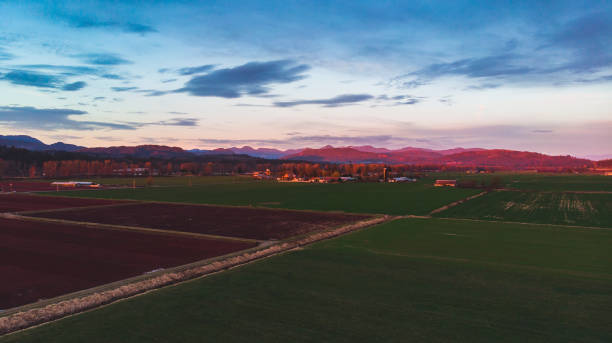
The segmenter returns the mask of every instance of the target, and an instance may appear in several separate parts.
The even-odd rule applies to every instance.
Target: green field
[[[503,172],[496,172],[498,173],[482,174],[450,173],[433,173],[427,176],[430,179],[438,178],[443,179],[474,180],[478,183],[485,182],[486,184],[490,183],[493,178],[500,178],[503,188],[522,190],[545,191],[553,192],[560,191],[612,191],[612,177],[600,175],[570,174],[523,173]]]
[[[472,342],[612,342],[612,230],[599,230],[430,219],[407,219],[378,226],[211,276],[136,297],[85,313],[1,338],[0,342],[207,342],[317,342],[324,341],[357,342],[447,342],[451,341]]]
[[[490,220],[528,222],[554,224],[608,227],[612,227],[612,193],[573,193],[496,191],[435,214],[438,217],[466,218]]]
[[[140,189],[124,189],[89,191],[64,191],[61,195],[69,196],[160,201],[200,203],[231,205],[243,205],[326,211],[341,211],[357,213],[413,214],[424,215],[437,208],[479,192],[481,190],[465,189],[447,189],[435,188],[429,183],[353,183],[333,184],[287,183],[253,181],[241,182],[212,183],[195,185],[191,187],[151,187]]]

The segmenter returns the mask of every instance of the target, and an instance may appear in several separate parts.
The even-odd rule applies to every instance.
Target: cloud
[[[203,66],[192,67],[188,67],[182,68],[177,70],[177,73],[181,75],[190,75],[197,74],[209,71],[215,67],[214,65],[201,65]]]
[[[21,129],[28,128],[33,129],[56,130],[60,129],[83,130],[109,129],[118,130],[132,130],[136,127],[123,124],[89,121],[78,121],[71,118],[71,116],[80,116],[88,113],[84,111],[71,109],[50,109],[38,108],[27,106],[22,107],[16,106],[0,106],[0,124],[12,126]]]
[[[568,70],[576,72],[587,72],[597,70],[603,67],[607,67],[612,65],[612,48],[610,45],[610,38],[612,35],[612,13],[598,12],[593,12],[580,17],[567,23],[562,29],[552,35],[549,42],[544,48],[569,49],[573,54],[573,59],[561,67],[562,70]]]
[[[79,90],[83,88],[87,85],[87,83],[83,81],[78,81],[76,82],[64,85],[61,89],[67,91],[75,91]]]
[[[42,88],[58,88],[63,81],[63,79],[56,76],[42,73],[35,72],[24,70],[12,70],[5,74],[0,77],[0,79],[5,80],[13,84],[18,85],[30,86]]]
[[[100,69],[87,66],[58,65],[40,64],[32,64],[28,65],[20,65],[16,67],[23,69],[29,69],[42,70],[48,72],[58,72],[64,76],[73,76],[92,75],[96,75],[100,73]]]
[[[6,60],[10,60],[14,58],[15,56],[12,54],[7,52],[2,48],[0,46],[0,61]]]
[[[501,84],[495,83],[481,83],[483,84],[469,86],[464,89],[467,90],[478,90],[493,89],[501,87]]]
[[[302,105],[309,105],[313,104],[318,105],[322,105],[325,107],[335,107],[344,106],[368,100],[375,98],[371,95],[367,94],[344,94],[346,95],[341,95],[331,98],[323,99],[301,100],[279,102],[275,102],[274,105],[277,107],[292,107]]]
[[[122,58],[115,54],[105,53],[89,53],[87,54],[81,54],[76,56],[86,63],[94,65],[108,66],[112,66],[126,64],[131,64],[132,62]]]
[[[553,130],[545,129],[537,129],[530,131],[533,133],[550,133],[554,132]]]
[[[122,76],[115,74],[106,73],[106,74],[99,75],[102,77],[102,78],[114,80],[124,80],[126,79]]]
[[[392,103],[390,104],[394,106],[403,105],[413,105],[417,104],[421,102],[426,98],[421,96],[405,95],[398,95],[394,96],[380,95],[375,99],[381,101],[387,101]]]
[[[137,87],[111,87],[112,90],[118,92],[123,92],[136,90],[139,88]]]
[[[448,61],[426,65],[414,71],[392,79],[389,84],[398,88],[416,88],[440,78],[452,76],[494,81],[484,82],[480,85],[467,87],[466,90],[479,90],[496,88],[510,82],[560,85],[570,83],[587,83],[591,78],[595,82],[607,82],[612,80],[605,78],[584,77],[612,68],[612,46],[609,41],[612,34],[612,11],[595,11],[571,20],[560,21],[550,33],[530,36],[526,42],[534,47],[520,53],[520,43],[515,39],[508,41],[497,53],[493,54],[452,59]]]
[[[139,127],[154,126],[171,126],[190,127],[194,127],[199,125],[199,119],[195,118],[171,118],[171,119],[154,122],[127,122],[126,124],[131,126],[141,128]]]
[[[512,76],[525,74],[534,71],[531,67],[517,65],[518,56],[513,54],[504,54],[500,55],[496,55],[479,58],[471,58],[463,59],[447,63],[441,63],[433,64],[409,74],[411,75],[426,78],[434,78],[452,75],[460,75],[472,78],[489,77]]]
[[[151,124],[153,125],[170,126],[179,126],[190,127],[197,126],[199,122],[200,121],[196,118],[172,118],[172,119]]]
[[[26,65],[19,65],[15,67],[21,70],[35,70],[40,73],[54,74],[56,77],[60,78],[76,76],[97,76],[105,79],[116,80],[125,80],[125,77],[108,72],[108,66],[103,65],[98,67],[73,65],[61,65],[39,64],[30,64]]]
[[[101,19],[94,16],[86,16],[81,13],[77,14],[69,14],[60,12],[56,12],[57,16],[61,18],[70,25],[77,28],[89,28],[110,29],[119,30],[128,33],[136,33],[142,35],[158,32],[158,30],[152,26],[144,24],[127,21],[123,21],[108,19]]]
[[[60,141],[74,140],[79,139],[83,139],[84,137],[79,136],[67,135],[50,135],[49,138]]]
[[[215,70],[205,75],[199,75],[194,77],[186,83],[184,87],[174,92],[185,92],[193,96],[212,97],[237,98],[247,95],[266,95],[269,91],[269,85],[288,83],[304,79],[306,76],[302,74],[311,68],[307,65],[303,64],[297,64],[293,61],[287,60],[277,60],[279,61],[259,62],[252,62],[232,68],[227,68]]]

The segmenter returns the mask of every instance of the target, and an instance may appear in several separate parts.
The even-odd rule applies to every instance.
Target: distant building
[[[418,181],[414,178],[406,177],[394,177],[396,178],[392,178],[387,182],[393,182],[391,183],[398,182],[396,183],[403,182],[414,182]]]
[[[340,181],[343,182],[353,182],[358,180],[354,177],[346,176],[342,177],[340,177]]]
[[[434,184],[434,186],[439,187],[443,187],[445,186],[450,187],[456,187],[457,182],[455,181],[457,180],[436,180]]]
[[[59,187],[65,187],[76,188],[81,187],[94,188],[98,188],[101,186],[98,184],[96,184],[92,182],[70,181],[65,181],[67,182],[52,182],[51,185]]]

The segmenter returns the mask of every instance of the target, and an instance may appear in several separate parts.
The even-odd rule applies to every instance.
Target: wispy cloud
[[[277,107],[292,107],[302,105],[322,105],[325,107],[335,107],[344,106],[361,102],[369,100],[374,98],[374,96],[367,94],[346,94],[330,98],[322,99],[299,100],[275,102],[274,105]]]
[[[306,77],[303,73],[310,69],[309,65],[301,64],[297,64],[293,61],[289,60],[277,60],[279,61],[259,62],[252,62],[232,68],[227,68],[215,70],[207,74],[195,76],[186,83],[184,87],[174,92],[184,92],[194,96],[211,97],[237,98],[247,95],[265,95],[270,92],[269,86],[273,84],[278,84],[289,83],[303,79]]]
[[[52,75],[36,72],[24,70],[12,70],[7,73],[0,76],[0,79],[5,80],[13,84],[18,85],[29,86],[43,88],[58,88],[63,82],[63,78]]]
[[[422,96],[404,95],[399,95],[391,96],[385,95],[381,95],[376,98],[376,100],[388,102],[393,106],[404,105],[414,105],[422,102],[427,98]]]
[[[120,92],[133,91],[138,89],[138,87],[131,86],[129,87],[111,87],[112,90],[118,92]]]
[[[150,33],[159,32],[156,28],[150,25],[130,21],[111,19],[104,19],[92,14],[91,15],[87,15],[82,12],[74,13],[66,13],[62,11],[57,11],[55,16],[60,18],[71,26],[78,28],[85,28],[108,29],[117,30],[129,33],[134,33],[142,35]]]
[[[106,53],[89,53],[85,54],[80,54],[75,56],[80,59],[84,62],[88,64],[106,66],[112,66],[126,64],[131,64],[132,62],[123,58],[116,54]]]
[[[182,68],[177,70],[177,73],[181,75],[190,75],[202,73],[207,72],[211,70],[216,66],[212,65],[201,65],[203,66],[192,67],[188,67]]]
[[[13,59],[15,57],[13,54],[6,52],[1,46],[0,48],[0,61],[4,61]]]
[[[122,123],[135,128],[139,128],[151,126],[171,126],[190,127],[194,127],[199,125],[199,119],[195,118],[170,118],[170,119],[158,121],[150,122],[124,122]]]
[[[25,128],[33,129],[56,130],[60,129],[83,130],[109,129],[118,130],[134,130],[133,126],[122,124],[93,121],[80,121],[70,118],[73,116],[80,116],[88,113],[84,111],[71,109],[60,109],[38,108],[27,106],[22,107],[16,106],[0,106],[0,123],[22,129]]]
[[[62,87],[61,89],[65,91],[75,91],[79,90],[83,88],[87,85],[87,83],[83,81],[78,81],[76,82],[67,84],[63,86]]]
[[[611,80],[604,78],[585,78],[584,76],[612,67],[612,47],[609,43],[612,32],[612,12],[593,12],[563,23],[550,33],[532,37],[532,44],[539,44],[537,48],[521,53],[515,51],[518,44],[516,40],[512,40],[497,53],[479,56],[473,56],[434,63],[423,66],[412,72],[391,79],[389,84],[399,88],[416,88],[444,77],[455,76],[482,80],[482,84],[467,87],[466,90],[480,90],[500,87],[506,83],[546,83],[554,85],[579,82],[591,79],[595,82],[606,82]]]

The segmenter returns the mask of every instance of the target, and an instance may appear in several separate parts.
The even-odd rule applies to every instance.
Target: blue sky
[[[197,148],[243,146],[287,148],[332,145],[416,146],[429,148],[470,147],[505,148],[595,157],[612,153],[612,13],[612,2],[594,1],[236,1],[176,2],[154,1],[0,1],[0,129],[3,134],[30,134],[50,143],[59,140],[89,146],[126,145],[152,143]]]

